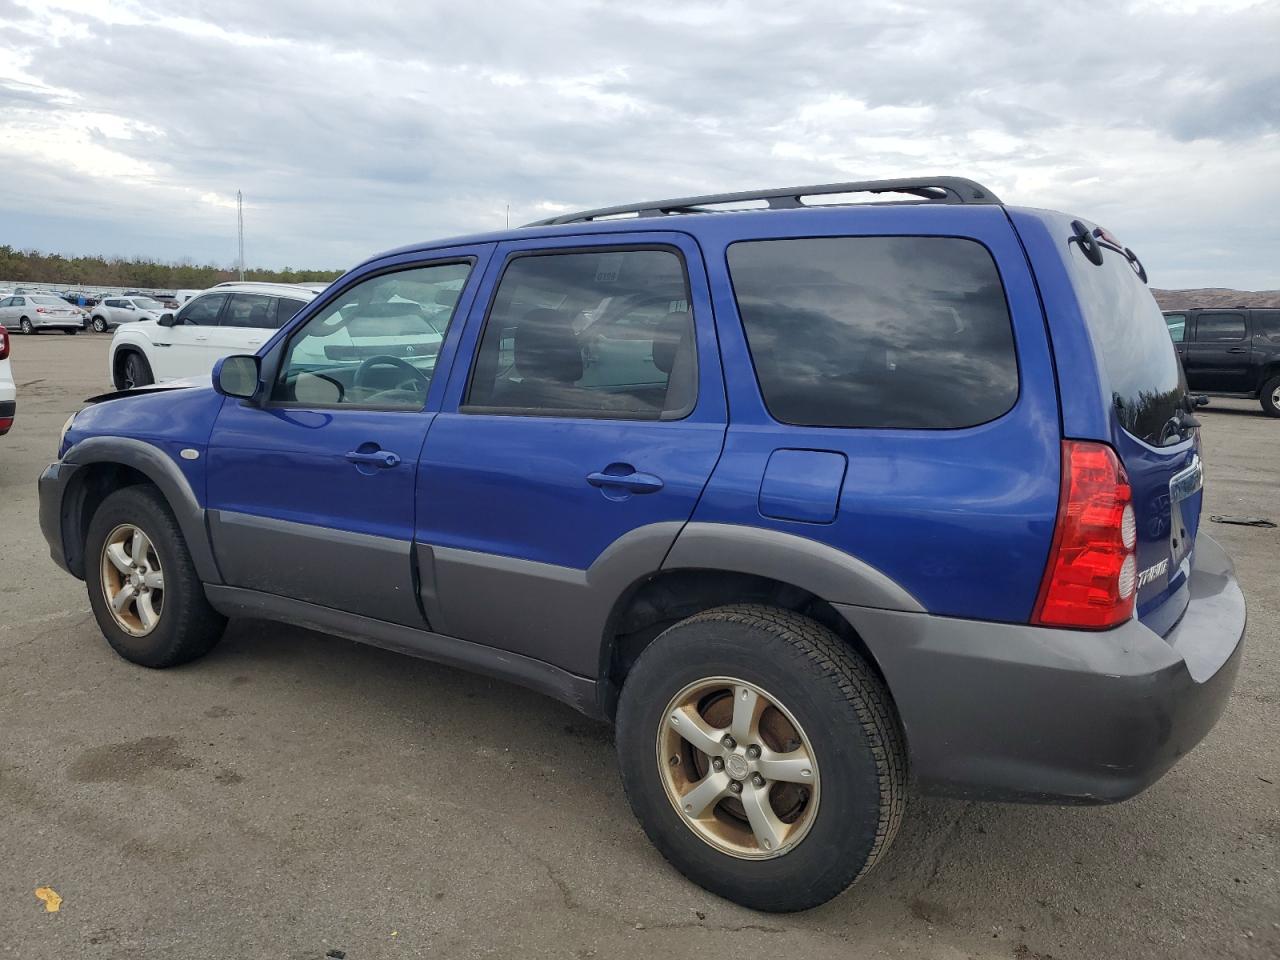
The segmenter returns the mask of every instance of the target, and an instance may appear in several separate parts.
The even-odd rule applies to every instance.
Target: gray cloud
[[[1009,201],[1071,209],[1105,221],[1141,253],[1158,284],[1280,286],[1273,262],[1278,233],[1276,192],[1254,188],[1277,174],[1279,74],[1269,40],[1280,34],[1280,11],[1266,3],[1183,12],[1162,2],[1098,9],[998,1],[779,4],[749,2],[444,4],[136,0],[122,9],[64,0],[8,14],[0,0],[0,42],[19,55],[20,70],[0,75],[0,128],[29,132],[26,143],[0,145],[0,203],[19,213],[0,227],[0,241],[20,244],[40,219],[74,214],[90,226],[62,239],[60,249],[110,251],[115,241],[146,245],[147,223],[155,224],[155,247],[121,252],[230,260],[234,190],[245,190],[249,259],[270,264],[345,265],[390,245],[501,226],[506,203],[519,223],[560,208],[759,185],[950,171],[983,179]]]

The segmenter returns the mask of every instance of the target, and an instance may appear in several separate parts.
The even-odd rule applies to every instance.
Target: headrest
[[[583,377],[582,353],[572,326],[572,315],[551,309],[539,308],[528,312],[515,328],[514,343],[515,363],[522,379],[545,380],[565,384],[574,384]]]

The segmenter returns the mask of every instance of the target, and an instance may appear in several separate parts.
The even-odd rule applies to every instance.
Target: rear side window
[[[1095,265],[1083,254],[1078,243],[1069,243],[1066,266],[1090,335],[1104,385],[1111,395],[1119,423],[1128,433],[1153,446],[1181,443],[1175,418],[1184,408],[1186,385],[1165,319],[1151,293],[1123,255],[1106,249],[1102,265]]]
[[[696,349],[683,262],[674,250],[664,248],[563,252],[517,257],[506,268],[490,309],[463,412],[618,419],[680,419],[693,409],[697,391]]]
[[[306,301],[290,298],[277,298],[274,304],[271,326],[275,328],[281,327],[291,319],[306,305]]]
[[[1186,323],[1187,321],[1186,314],[1165,314],[1165,321],[1169,331],[1172,340],[1176,343],[1180,343],[1184,341],[1186,337]]]
[[[1272,341],[1280,343],[1280,310],[1254,310],[1253,314],[1255,334],[1262,334]]]
[[[226,327],[271,328],[269,316],[272,298],[260,294],[234,293],[221,319],[221,325]]]
[[[1199,314],[1196,326],[1196,342],[1227,342],[1244,340],[1246,332],[1246,327],[1243,315],[1232,313],[1206,313]]]
[[[931,237],[837,237],[739,242],[729,248],[728,261],[735,293],[764,401],[774,419],[797,425],[894,428],[961,428],[987,422],[1010,410],[1018,395],[1018,372],[1009,310],[995,263],[983,245],[966,239]]]

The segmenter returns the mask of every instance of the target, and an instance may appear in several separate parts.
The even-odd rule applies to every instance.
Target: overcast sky
[[[1280,286],[1280,2],[1048,2],[660,2],[380,2],[376,0],[65,0],[0,0],[0,242],[58,252],[134,255],[230,264],[235,260],[235,192],[245,194],[246,258],[251,265],[339,268],[401,243],[501,227],[508,202],[513,224],[581,207],[693,193],[922,173],[960,173],[985,182],[1007,202],[1070,210],[1105,224],[1144,258],[1154,286]]]

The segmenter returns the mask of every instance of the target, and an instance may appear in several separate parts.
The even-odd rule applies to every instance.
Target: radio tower
[[[238,189],[237,194],[238,247],[239,280],[244,281],[244,249],[243,226],[242,199],[242,193]]]

